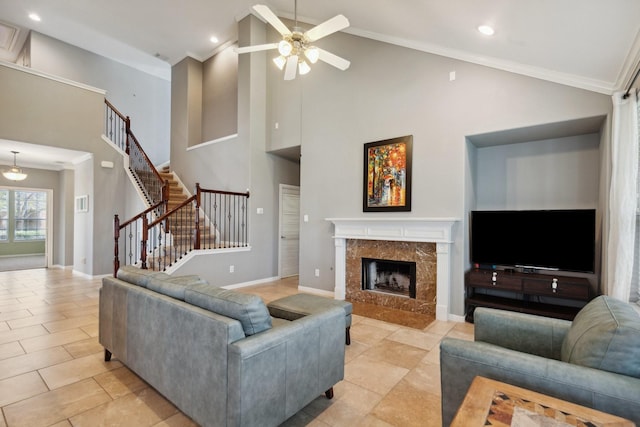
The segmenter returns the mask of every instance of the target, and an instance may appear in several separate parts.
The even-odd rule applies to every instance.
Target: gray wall
[[[196,117],[192,112],[197,110],[198,94],[190,91],[198,85],[198,65],[190,58],[174,66],[172,77],[172,135],[171,158],[172,167],[189,188],[194,188],[197,181],[205,188],[243,192],[249,189],[251,193],[250,200],[249,237],[252,251],[205,256],[196,256],[178,270],[175,274],[198,274],[213,283],[221,286],[263,279],[277,276],[278,214],[278,191],[280,183],[299,185],[299,165],[291,161],[266,153],[266,117],[267,105],[266,58],[265,54],[240,55],[238,81],[238,136],[225,141],[188,150],[188,142],[193,138],[188,126]],[[253,16],[249,16],[239,23],[239,45],[264,43],[266,32],[264,24]],[[265,214],[257,215],[256,208],[262,208]],[[229,273],[229,265],[234,265],[235,273]]]
[[[124,199],[120,196],[125,185],[131,185],[122,167],[110,169],[100,167],[101,161],[109,161],[121,166],[122,160],[121,155],[102,139],[104,111],[104,94],[63,83],[0,65],[0,138],[42,145],[66,148],[93,153],[91,169],[82,163],[83,175],[74,174],[74,195],[90,194],[89,200],[93,226],[82,226],[83,236],[74,235],[74,245],[80,244],[81,248],[74,247],[74,269],[91,275],[107,274],[112,271],[113,255],[113,215],[124,211]],[[65,237],[69,231],[68,214],[65,209]],[[86,190],[78,188],[80,182],[91,187]],[[83,182],[87,177],[92,168],[92,181]],[[81,258],[86,258],[86,264],[76,264]],[[60,242],[55,240],[54,248],[59,246]]]
[[[33,31],[30,36],[30,62],[33,69],[41,71],[102,89],[107,91],[106,98],[123,114],[131,118],[133,132],[154,164],[160,164],[169,161],[170,115],[170,82],[142,72],[130,67]]]
[[[203,63],[203,100],[202,135],[203,143],[238,133],[238,54],[234,52],[235,45],[228,47]]]
[[[297,132],[301,143],[301,215],[309,214],[309,223],[302,223],[300,239],[300,285],[331,291],[334,286],[334,257],[333,226],[324,219],[330,217],[456,217],[462,220],[456,228],[452,256],[453,262],[451,300],[452,313],[461,315],[463,311],[463,276],[466,268],[465,255],[467,251],[465,233],[467,212],[474,207],[473,181],[475,154],[468,151],[466,136],[535,125],[610,114],[611,104],[608,96],[395,46],[340,33],[323,39],[317,45],[351,61],[351,68],[344,72],[322,63],[315,64],[309,74],[290,82],[283,81],[281,72],[267,64],[272,110],[268,128],[273,129],[276,120],[280,126],[278,132],[271,132],[270,146],[291,146]],[[362,160],[364,143],[408,134],[413,134],[413,205],[411,213],[362,213]],[[456,80],[449,81],[450,71],[456,71]],[[314,277],[314,268],[320,269],[320,277]]]
[[[94,219],[96,194],[94,191],[94,171],[93,158],[87,160],[75,165],[74,184],[74,192],[76,197],[88,195],[88,211],[84,212],[74,212],[74,270],[90,275],[93,273],[93,242],[84,236],[93,236]]]
[[[73,244],[74,204],[75,200],[74,195],[74,172],[71,170],[63,170],[58,173],[58,196],[60,211],[54,218],[57,224],[54,233],[56,244],[53,261],[55,265],[68,266],[73,266]],[[54,197],[56,197],[56,192],[54,189]]]
[[[597,209],[599,200],[600,134],[584,135],[557,139],[479,148],[477,156],[477,167],[474,172],[477,200],[476,209],[484,210],[497,209]]]

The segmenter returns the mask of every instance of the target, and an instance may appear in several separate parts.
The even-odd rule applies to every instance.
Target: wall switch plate
[[[230,273],[234,273],[235,271],[235,267],[234,265],[230,265],[229,267],[229,271]]]
[[[309,222],[309,217],[306,213],[303,217],[303,221],[305,222]]]
[[[258,215],[260,215],[264,214],[264,209],[262,208],[257,208],[257,211],[256,211]]]
[[[449,80],[452,81],[456,80],[456,73],[455,71],[451,71],[449,74]]]
[[[315,269],[315,277],[319,277],[320,275],[320,271],[319,269]]]

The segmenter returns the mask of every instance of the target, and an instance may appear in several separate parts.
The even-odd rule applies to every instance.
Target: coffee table
[[[512,385],[478,376],[473,381],[451,425],[455,427],[490,426],[506,427],[535,426],[587,426],[594,425],[604,427],[631,427],[636,425],[632,422],[622,418]]]

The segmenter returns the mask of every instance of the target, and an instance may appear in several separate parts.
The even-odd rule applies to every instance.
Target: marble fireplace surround
[[[344,301],[346,292],[346,242],[350,239],[358,239],[392,241],[409,242],[431,242],[436,244],[436,276],[436,320],[448,320],[450,287],[451,287],[451,252],[453,227],[458,220],[453,218],[326,218],[334,224],[335,262],[335,283],[334,298]]]

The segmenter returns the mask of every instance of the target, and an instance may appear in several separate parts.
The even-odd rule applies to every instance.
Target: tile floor
[[[22,271],[0,272],[0,405],[2,412],[0,427],[11,426],[194,426],[193,422],[154,390],[115,359],[108,363],[103,362],[103,349],[98,343],[98,291],[101,281],[82,277],[60,269],[38,269]],[[468,324],[436,322],[420,330],[355,315],[351,330],[352,342],[346,351],[345,379],[335,386],[335,399],[329,400],[321,396],[284,424],[290,426],[440,426],[440,385],[438,343],[445,334],[469,340],[473,338],[473,326]],[[260,295],[266,302],[297,292],[297,277],[242,289]]]

